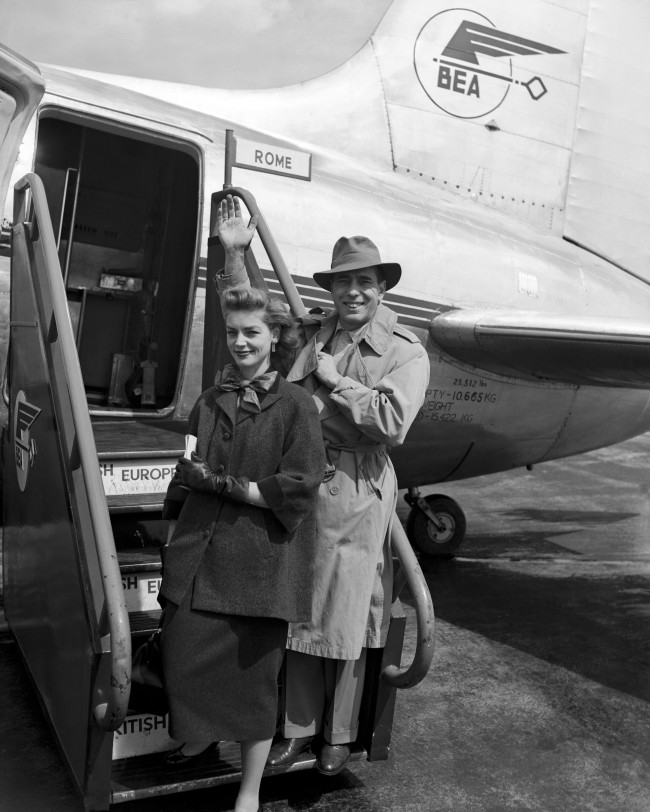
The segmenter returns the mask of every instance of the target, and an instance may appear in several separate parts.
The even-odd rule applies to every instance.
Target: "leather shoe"
[[[271,767],[288,766],[294,763],[300,754],[306,750],[311,744],[313,737],[308,735],[307,737],[283,739],[272,746],[267,759],[267,766]]]
[[[216,741],[211,743],[199,753],[192,755],[186,755],[183,751],[184,744],[173,750],[167,754],[164,760],[164,766],[174,768],[183,766],[187,766],[200,763],[203,759],[217,749],[220,742]]]
[[[317,769],[322,774],[331,776],[340,773],[345,767],[350,759],[351,752],[349,744],[332,745],[325,743],[320,752],[317,763]]]

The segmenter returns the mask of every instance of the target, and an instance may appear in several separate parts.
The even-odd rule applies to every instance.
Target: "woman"
[[[228,347],[236,365],[227,365],[215,386],[202,394],[189,417],[189,432],[196,437],[196,454],[179,461],[165,504],[164,517],[172,519],[171,536],[164,555],[164,574],[160,591],[165,612],[162,634],[163,665],[170,708],[170,734],[184,744],[166,758],[169,765],[183,764],[209,751],[219,739],[241,742],[242,779],[235,812],[255,812],[259,807],[259,786],[276,724],[278,675],[286,643],[289,622],[310,618],[310,577],[314,531],[312,509],[325,464],[317,411],[310,396],[272,370],[271,355],[278,344],[285,349],[295,345],[294,323],[281,304],[255,289],[236,289],[222,297]]]

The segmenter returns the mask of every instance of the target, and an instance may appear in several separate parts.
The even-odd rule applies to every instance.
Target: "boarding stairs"
[[[163,753],[175,746],[169,736],[166,717],[134,713],[129,707],[132,651],[157,628],[160,615],[157,595],[161,574],[160,549],[168,524],[161,519],[162,500],[176,461],[183,453],[185,425],[178,421],[93,419],[89,415],[45,196],[40,178],[30,173],[16,185],[13,233],[10,336],[7,384],[9,423],[3,434],[4,512],[4,596],[7,621],[86,810],[105,810],[118,803],[238,781],[241,774],[238,744],[223,742],[211,761],[171,771],[163,767]],[[394,532],[394,549],[401,566],[395,589],[392,623],[386,648],[371,652],[361,720],[361,733],[352,758],[385,759],[389,752],[396,688],[414,685],[425,676],[432,657],[433,613],[429,592],[398,520]],[[397,595],[406,581],[416,606],[419,645],[410,667],[399,668],[406,619]],[[260,213],[259,232],[293,309],[302,306]],[[219,348],[209,347],[221,314],[215,293],[206,300],[206,357],[203,380],[211,379]],[[315,757],[305,752],[289,771],[313,768]],[[255,201],[246,191],[229,189],[242,198],[251,212],[257,212]],[[220,262],[218,241],[212,237],[208,266]],[[246,259],[253,284],[262,277],[251,255]],[[213,212],[224,195],[213,195]],[[288,771],[280,767],[268,774]]]

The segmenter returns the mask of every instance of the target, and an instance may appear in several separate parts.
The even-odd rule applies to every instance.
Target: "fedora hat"
[[[337,240],[333,250],[331,268],[327,271],[313,273],[313,278],[320,287],[330,291],[334,275],[342,272],[374,267],[381,269],[387,290],[395,286],[401,277],[401,268],[398,263],[388,262],[382,262],[376,245],[368,238],[361,236],[348,237],[342,237]]]

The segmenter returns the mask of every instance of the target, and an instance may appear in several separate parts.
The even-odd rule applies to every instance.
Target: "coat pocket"
[[[381,451],[377,453],[366,453],[360,465],[360,471],[366,483],[369,495],[375,495],[380,499],[385,498],[383,493],[386,478],[388,471],[388,459],[385,451]]]

